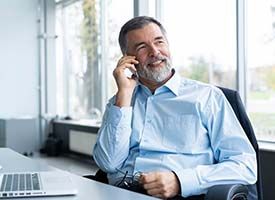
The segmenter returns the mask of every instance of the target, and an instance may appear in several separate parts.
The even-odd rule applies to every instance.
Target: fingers
[[[178,194],[179,190],[179,184],[175,175],[173,172],[149,172],[151,173],[142,174],[140,177],[140,182],[149,195],[162,198],[169,198],[174,196]]]
[[[152,183],[150,184],[146,184],[145,183],[144,188],[147,192],[147,194],[160,198],[168,198],[174,196],[174,193],[172,196],[169,190],[163,185],[158,183]]]
[[[144,189],[149,190],[147,191],[152,190],[153,190],[153,191],[158,188],[160,188],[164,186],[164,182],[163,184],[162,179],[158,173],[150,173],[146,174],[142,174],[140,178],[140,181],[143,185]]]
[[[157,179],[157,172],[152,172],[148,173],[142,173],[140,177],[140,181],[143,185],[144,184],[152,182],[155,182]]]
[[[144,189],[149,190],[161,187],[161,185],[157,180],[149,183],[147,183],[143,184]]]
[[[152,196],[159,197],[161,198],[164,197],[163,194],[163,192],[161,188],[152,188],[154,189],[149,189],[147,190],[146,188],[147,194],[148,194]]]
[[[162,196],[163,198],[162,193],[163,193],[162,188],[163,188],[158,176],[158,173],[153,172],[153,173],[142,174],[140,178],[140,181],[143,185],[143,187],[147,192],[150,195],[161,198]]]
[[[118,62],[118,66],[122,65],[126,63],[138,64],[138,62],[135,58],[137,57],[133,56],[123,56]]]
[[[130,69],[132,72],[136,72],[136,70],[135,65],[139,63],[135,58],[137,57],[134,56],[123,56],[118,62],[117,66],[117,70],[124,70],[126,68]]]

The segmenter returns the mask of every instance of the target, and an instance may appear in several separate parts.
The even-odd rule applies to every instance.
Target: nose
[[[149,52],[150,50],[149,55],[153,57],[154,57],[159,55],[160,53],[159,49],[156,47],[158,46],[152,45],[151,44],[150,48]]]

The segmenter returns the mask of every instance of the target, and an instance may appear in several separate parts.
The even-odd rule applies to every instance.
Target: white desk
[[[135,200],[139,199],[146,200],[150,200],[157,199],[152,197],[148,196],[118,188],[113,186],[101,183],[91,180],[72,174],[71,175],[72,179],[76,186],[78,190],[78,194],[75,196],[50,197],[38,198],[15,198],[21,200],[28,199],[28,200],[32,199],[34,200],[38,199],[61,200],[111,200],[109,199],[116,200]],[[35,171],[46,171],[59,170],[38,161],[31,159],[20,154],[8,148],[0,148],[0,165],[4,168],[0,169],[0,173],[7,172],[12,172]]]

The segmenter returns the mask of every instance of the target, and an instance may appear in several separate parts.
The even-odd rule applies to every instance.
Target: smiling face
[[[149,23],[149,24],[139,29],[132,30],[127,33],[127,54],[136,56],[136,58],[139,62],[139,65],[137,66],[137,70],[139,77],[154,83],[160,83],[164,81],[170,77],[171,73],[171,68],[170,53],[168,43],[165,35],[161,31],[158,25],[153,23]]]

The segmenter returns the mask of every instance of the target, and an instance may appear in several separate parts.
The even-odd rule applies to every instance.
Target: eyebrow
[[[159,36],[154,39],[156,41],[157,40],[166,39],[162,36]]]
[[[154,41],[160,40],[164,40],[164,37],[163,36],[159,36],[155,38],[154,37]],[[141,45],[145,44],[145,42],[140,42],[134,45],[135,49],[136,48]]]

